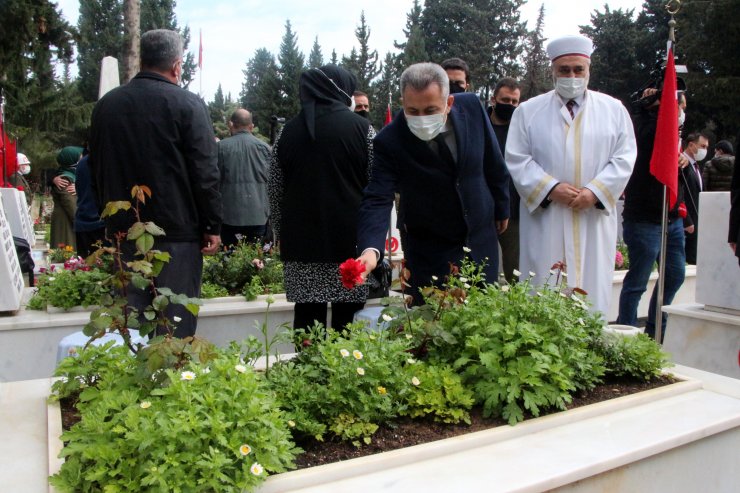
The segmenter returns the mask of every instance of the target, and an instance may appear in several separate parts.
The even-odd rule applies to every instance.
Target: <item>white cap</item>
[[[18,165],[22,165],[31,164],[30,160],[28,158],[25,154],[21,153],[17,153],[17,161]]]
[[[550,61],[553,61],[560,57],[569,55],[572,56],[583,56],[589,59],[593,51],[593,43],[589,38],[579,35],[569,35],[554,39],[548,44],[546,50]]]

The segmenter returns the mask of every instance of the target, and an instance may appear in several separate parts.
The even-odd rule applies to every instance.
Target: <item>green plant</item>
[[[204,282],[201,286],[201,298],[208,299],[228,296],[229,294],[227,289],[221,286],[208,282]]]
[[[120,334],[129,348],[135,353],[142,349],[131,344],[130,329],[137,329],[141,335],[148,335],[156,329],[163,335],[153,339],[141,355],[150,371],[160,368],[180,368],[189,361],[206,362],[211,355],[210,344],[203,341],[191,345],[197,339],[192,337],[179,341],[172,341],[174,325],[177,317],[170,318],[166,313],[170,304],[180,304],[196,317],[199,311],[200,300],[176,293],[167,288],[156,286],[155,279],[170,259],[169,253],[154,249],[155,237],[166,235],[163,229],[152,222],[142,222],[139,208],[145,204],[147,197],[151,198],[151,190],[144,185],[135,185],[131,191],[132,201],[116,201],[107,203],[100,217],[105,218],[123,211],[133,211],[135,220],[127,232],[118,232],[113,235],[113,245],[101,247],[86,259],[87,264],[100,264],[109,266],[110,271],[102,283],[107,292],[100,297],[100,307],[91,313],[90,321],[82,330],[92,340],[111,332]],[[128,292],[131,286],[154,293],[153,301],[141,311],[128,303]],[[122,247],[124,241],[134,242],[136,250],[133,254],[125,253]]]
[[[73,247],[70,245],[59,244],[57,248],[53,248],[49,249],[47,257],[50,263],[62,263],[76,256],[76,253]]]
[[[85,307],[97,304],[101,296],[108,291],[102,282],[109,276],[104,272],[94,269],[88,271],[59,269],[52,272],[48,272],[40,275],[37,282],[37,290],[29,301],[28,309],[43,310],[48,306],[58,307],[67,310],[76,306],[81,306]]]
[[[282,277],[283,272],[282,264],[276,254],[269,250],[265,251],[264,247],[257,243],[240,242],[234,248],[223,251],[206,260],[203,267],[203,282],[217,285],[227,289],[230,295],[242,294],[249,300],[253,300],[259,295],[272,293],[283,292]]]
[[[473,392],[464,386],[461,377],[449,366],[437,366],[410,359],[405,369],[407,377],[414,386],[406,397],[406,408],[402,410],[401,414],[414,418],[419,417],[430,416],[436,421],[455,424],[461,421],[470,424],[470,417],[468,411],[475,402]]]
[[[313,435],[321,441],[325,430],[344,440],[350,440],[358,447],[362,442],[369,443],[379,424],[388,422],[403,410],[406,396],[414,385],[402,369],[408,359],[409,342],[404,339],[391,339],[384,333],[365,332],[364,326],[350,326],[344,335],[332,330],[325,331],[321,325],[308,330],[298,330],[294,337],[301,341],[302,351],[295,361],[278,364],[270,371],[269,379],[281,406],[294,424],[296,432]]]
[[[71,492],[116,491],[206,492],[219,491],[251,491],[264,481],[269,472],[282,472],[291,468],[296,454],[301,451],[291,442],[288,420],[278,408],[273,395],[256,374],[239,360],[233,349],[221,350],[208,366],[192,364],[179,371],[167,370],[161,372],[161,384],[151,379],[140,380],[134,385],[128,376],[132,376],[138,363],[125,348],[112,348],[114,352],[89,348],[60,368],[67,381],[89,379],[88,371],[96,375],[95,386],[85,387],[80,396],[79,409],[82,420],[62,435],[66,445],[61,454],[65,461],[60,471],[49,480],[58,490]],[[88,358],[86,351],[92,351],[97,356]]]
[[[528,278],[512,285],[488,285],[480,289],[471,286],[463,303],[452,306],[440,316],[439,322],[452,336],[456,343],[431,347],[429,361],[449,363],[461,374],[466,385],[474,391],[477,402],[482,405],[484,416],[500,415],[513,424],[524,419],[525,410],[537,417],[542,408],[554,407],[563,410],[575,391],[592,388],[604,374],[603,360],[589,347],[600,334],[603,323],[598,315],[591,314],[585,302],[578,293],[559,284],[537,288],[535,296],[529,293],[534,289]]]
[[[661,350],[661,346],[648,336],[644,334],[638,334],[633,337],[627,337],[616,334],[604,333],[595,345],[595,350],[603,357],[607,375],[647,380],[660,376],[663,368],[671,366],[668,354]]]

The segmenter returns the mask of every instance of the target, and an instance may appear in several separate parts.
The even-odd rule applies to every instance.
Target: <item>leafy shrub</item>
[[[297,339],[302,340],[303,349],[297,360],[274,366],[268,377],[282,407],[295,425],[296,431],[323,439],[324,429],[344,440],[352,440],[357,447],[361,441],[369,443],[379,424],[388,422],[402,411],[408,394],[414,386],[406,373],[400,370],[408,359],[409,342],[402,339],[391,339],[384,333],[367,332],[356,327],[344,335],[332,330],[326,331],[325,341],[323,328],[319,326],[310,331],[298,331]]]
[[[473,392],[465,387],[460,376],[450,366],[437,366],[431,365],[411,359],[406,367],[406,374],[414,386],[406,398],[406,407],[401,413],[412,418],[430,416],[436,421],[455,424],[461,421],[470,424],[470,417],[468,411],[475,402]]]
[[[627,337],[616,334],[604,333],[596,345],[596,351],[602,355],[606,369],[606,374],[618,377],[625,377],[643,380],[648,380],[661,375],[662,369],[671,365],[668,354],[661,350],[661,346],[648,336],[644,334],[638,334],[633,337]]]
[[[287,419],[278,408],[272,394],[257,375],[242,363],[232,351],[224,350],[208,366],[192,365],[179,371],[163,371],[164,385],[156,385],[152,379],[146,379],[135,385],[116,368],[111,367],[112,362],[91,348],[83,352],[77,362],[66,363],[67,381],[89,378],[79,373],[84,367],[101,370],[95,386],[83,389],[78,406],[82,419],[61,437],[67,444],[60,455],[66,459],[60,471],[49,480],[58,490],[71,492],[110,491],[210,492],[252,490],[263,482],[269,472],[282,472],[293,467],[294,456],[300,452],[291,441]],[[125,376],[136,366],[134,357],[127,352],[114,348],[111,359],[124,360]],[[99,364],[91,364],[84,353],[90,350],[96,352]]]
[[[244,294],[250,300],[261,294],[283,292],[282,283],[282,264],[277,257],[269,249],[266,253],[260,244],[246,243],[239,243],[234,249],[222,251],[204,261],[203,272],[203,283],[208,283],[220,286],[226,289],[230,295]]]
[[[45,310],[47,306],[54,306],[67,310],[78,305],[84,307],[98,304],[102,295],[108,291],[102,282],[109,276],[100,270],[94,269],[88,271],[59,269],[52,272],[48,272],[39,276],[37,284],[37,291],[29,302],[28,308]]]
[[[222,297],[228,296],[229,294],[227,289],[223,287],[209,282],[206,282],[201,285],[201,297],[207,299]]]
[[[47,258],[49,262],[56,263],[62,263],[76,256],[76,253],[73,247],[70,245],[59,244],[56,248],[49,249]]]

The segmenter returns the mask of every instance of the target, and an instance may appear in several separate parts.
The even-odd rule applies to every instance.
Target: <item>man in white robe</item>
[[[513,114],[506,149],[506,162],[513,181],[522,199],[520,207],[520,269],[525,276],[534,271],[533,284],[554,283],[557,276],[549,274],[555,263],[564,262],[567,285],[587,291],[592,310],[607,314],[610,306],[618,221],[616,203],[630,177],[636,157],[636,145],[633,128],[628,112],[620,101],[604,94],[587,90],[592,42],[583,36],[567,36],[551,41],[547,48],[556,89],[522,103]]]

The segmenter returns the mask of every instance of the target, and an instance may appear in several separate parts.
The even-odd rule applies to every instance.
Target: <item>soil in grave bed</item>
[[[358,448],[347,442],[330,441],[320,442],[312,439],[296,443],[305,451],[296,460],[297,469],[305,468],[352,459],[465,434],[499,426],[508,426],[507,422],[500,418],[483,418],[481,408],[475,407],[470,412],[471,424],[449,425],[435,422],[430,419],[415,419],[401,418],[391,425],[382,425],[373,436],[371,444]],[[575,395],[568,409],[575,408],[664,386],[677,382],[675,378],[666,375],[646,382],[622,379],[611,379],[597,386],[590,392]],[[80,419],[75,408],[76,399],[61,400],[63,429],[67,430]]]

